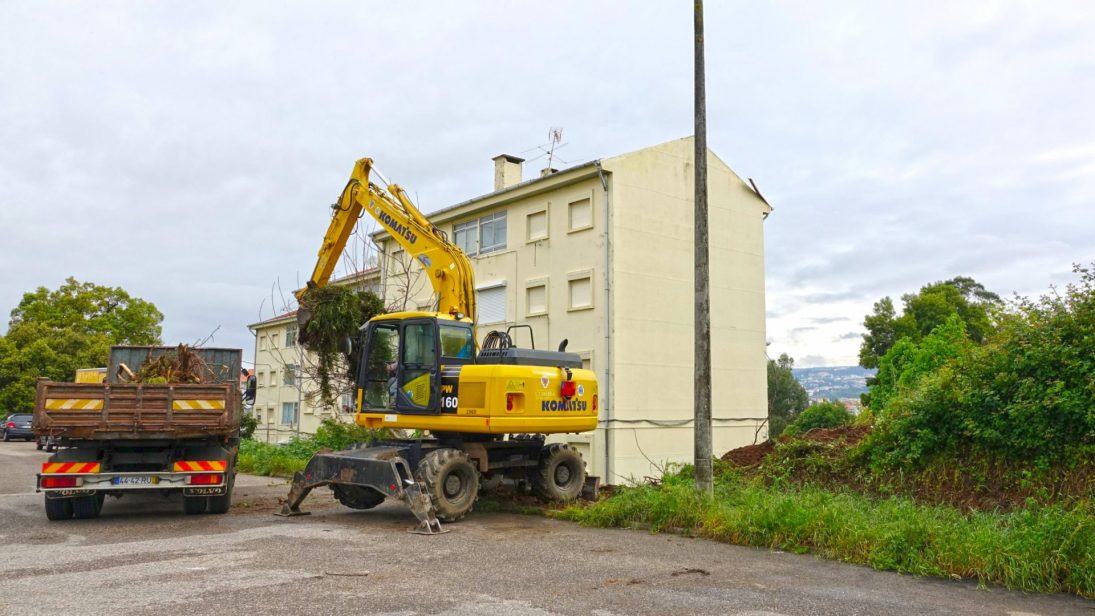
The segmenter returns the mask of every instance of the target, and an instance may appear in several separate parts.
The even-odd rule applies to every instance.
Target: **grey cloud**
[[[257,2],[212,5],[3,3],[0,17],[0,228],[16,230],[1,242],[0,312],[13,307],[24,290],[58,284],[68,275],[124,287],[165,311],[165,339],[192,341],[222,324],[217,343],[252,348],[248,330],[275,279],[294,282],[310,272],[331,204],[356,158],[371,154],[385,174],[405,185],[428,212],[489,190],[491,155],[520,152],[544,142],[548,126],[565,127],[564,160],[589,160],[664,141],[691,132],[691,17],[688,6],[654,2],[637,12],[627,2],[583,3],[562,1],[499,12],[491,5],[388,6],[378,21],[375,7],[353,3],[268,6]],[[880,296],[898,297],[934,280],[969,274],[1001,293],[1037,294],[1067,275],[1071,262],[1095,260],[1095,175],[1084,171],[1095,136],[1087,101],[1095,99],[1087,58],[1095,57],[1095,14],[1078,1],[1047,9],[1036,4],[948,5],[947,12],[865,1],[834,8],[816,3],[749,6],[747,20],[731,4],[707,4],[709,144],[743,177],[754,177],[775,209],[765,224],[769,351],[852,365],[859,344],[831,329],[838,313],[857,323]]]

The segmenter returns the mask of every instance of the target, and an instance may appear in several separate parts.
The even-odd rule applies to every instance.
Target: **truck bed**
[[[233,386],[228,384],[176,384],[172,385],[63,383],[44,380],[38,382],[33,427],[37,436],[52,436],[56,438],[97,440],[146,440],[203,438],[235,435],[240,423],[240,402]]]

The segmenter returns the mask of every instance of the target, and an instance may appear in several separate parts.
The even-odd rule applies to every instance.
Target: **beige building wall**
[[[582,452],[591,473],[613,483],[655,474],[664,463],[692,461],[693,311],[692,139],[688,138],[583,165],[504,189],[432,214],[430,220],[456,240],[456,228],[506,212],[505,248],[483,252],[476,245],[470,251],[480,293],[479,339],[491,330],[529,324],[538,348],[555,349],[564,338],[598,376],[601,394],[601,421],[595,433],[552,437],[572,443]],[[709,175],[712,281],[713,405],[715,452],[752,442],[767,413],[764,311],[763,219],[771,209],[716,156],[709,155]],[[431,286],[383,231],[375,236],[382,253],[381,285],[390,308],[435,310]],[[486,318],[484,293],[504,297],[505,312],[498,318]],[[528,332],[516,329],[514,339],[520,346],[530,346]]]
[[[616,478],[656,474],[658,465],[668,462],[691,462],[693,453],[694,309],[693,141],[690,137],[602,161],[610,176],[612,328],[610,389],[613,405],[608,423],[609,472]],[[709,150],[708,161],[712,341],[712,406],[714,450],[717,454],[767,436],[761,425],[767,415],[766,352],[763,245],[763,219],[772,209],[736,176],[730,168]]]

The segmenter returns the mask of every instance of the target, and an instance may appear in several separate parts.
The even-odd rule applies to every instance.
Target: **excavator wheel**
[[[448,522],[457,521],[469,513],[478,498],[479,488],[479,472],[466,453],[461,450],[447,448],[433,451],[424,456],[415,473],[415,478],[432,500],[438,519]]]
[[[365,510],[373,508],[384,502],[385,496],[377,490],[363,486],[332,484],[331,487],[335,497],[341,504],[352,509]]]
[[[566,444],[555,443],[544,447],[541,451],[539,463],[532,477],[533,492],[541,499],[549,501],[569,502],[577,498],[581,493],[586,477],[585,466],[580,453]]]

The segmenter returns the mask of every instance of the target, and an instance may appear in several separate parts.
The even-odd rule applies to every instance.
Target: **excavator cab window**
[[[442,321],[439,325],[440,329],[440,338],[442,350],[442,356],[446,359],[467,360],[447,363],[470,363],[474,358],[474,336],[470,324],[457,322],[447,323]]]
[[[398,366],[397,359],[400,337],[398,323],[372,324],[368,330],[365,351],[366,355],[363,367],[363,408],[368,409],[394,409],[396,395]]]
[[[433,320],[414,320],[404,322],[396,408],[403,411],[428,411],[436,408],[439,363],[437,323]]]

